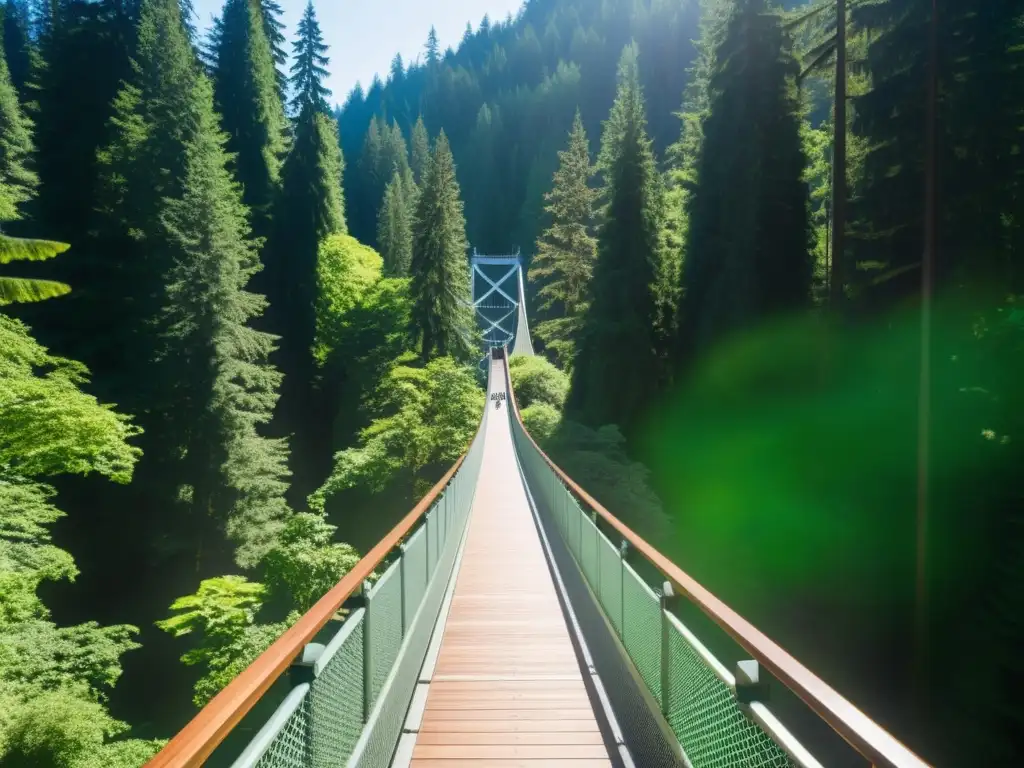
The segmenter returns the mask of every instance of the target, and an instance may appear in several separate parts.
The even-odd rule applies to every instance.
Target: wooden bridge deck
[[[516,465],[507,414],[508,400],[489,418],[479,483],[470,519],[466,543],[421,726],[412,755],[412,768],[464,768],[468,766],[493,766],[497,768],[597,768],[611,765],[570,637]],[[504,391],[503,361],[493,361],[495,388]]]

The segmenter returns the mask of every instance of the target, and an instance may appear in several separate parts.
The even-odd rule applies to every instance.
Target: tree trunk
[[[836,308],[841,304],[844,293],[845,231],[847,190],[846,185],[846,17],[846,0],[836,0],[837,12],[835,92],[832,185],[832,221],[831,244],[832,259],[829,286],[829,299],[831,307]]]

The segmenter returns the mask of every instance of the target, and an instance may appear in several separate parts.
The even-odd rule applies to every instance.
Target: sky
[[[330,57],[328,86],[332,91],[331,103],[341,104],[358,80],[367,88],[376,72],[385,80],[394,54],[400,52],[407,65],[421,54],[431,25],[436,27],[442,51],[449,46],[456,48],[469,21],[475,30],[486,13],[495,21],[502,19],[511,11],[514,15],[522,4],[522,0],[313,0]],[[306,0],[279,0],[284,11],[282,19],[290,46]],[[194,0],[201,30],[208,28],[214,15],[219,15],[224,0]]]

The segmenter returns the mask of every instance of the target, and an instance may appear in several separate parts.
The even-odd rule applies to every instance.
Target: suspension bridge
[[[532,355],[519,256],[489,257],[474,254],[471,269],[486,358],[488,397],[473,443],[425,497],[347,575],[203,709],[147,764],[152,768],[211,765],[239,768],[369,767],[376,768],[540,768],[785,767],[816,768],[833,764],[772,711],[771,691],[779,688],[795,695],[814,722],[840,737],[854,764],[914,768],[928,764],[615,517],[547,457],[523,426],[506,362],[512,351]],[[681,618],[686,603],[697,608],[742,647],[747,658],[727,667]]]

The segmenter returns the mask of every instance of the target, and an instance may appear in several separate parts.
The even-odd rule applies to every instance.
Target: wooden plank
[[[571,731],[537,732],[533,731],[523,732],[501,731],[503,732],[437,732],[421,733],[416,743],[420,745],[471,745],[504,746],[513,745],[554,746],[565,745],[603,745],[602,735],[598,731],[575,732]]]
[[[556,759],[552,760],[540,759],[497,759],[475,760],[471,763],[463,759],[445,759],[414,759],[410,764],[410,768],[467,768],[470,764],[474,768],[610,768],[611,762],[607,759]]]
[[[413,759],[497,759],[507,758],[528,759],[607,758],[607,751],[603,745],[426,745],[417,743],[413,752]]]
[[[445,710],[427,709],[424,714],[424,723],[436,720],[450,720],[455,719],[478,720],[545,720],[549,719],[568,720],[581,720],[594,718],[592,707],[572,709],[547,709],[543,710],[527,709],[486,709],[477,711],[467,710]]]
[[[505,732],[540,733],[561,732],[582,733],[591,732],[596,734],[599,730],[597,723],[592,719],[570,720],[510,720],[454,719],[452,720],[432,720],[424,722],[420,730],[421,734],[437,732],[452,733],[468,733],[479,732],[492,734]]]

